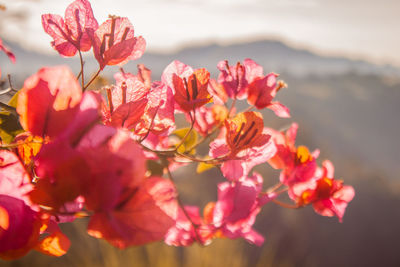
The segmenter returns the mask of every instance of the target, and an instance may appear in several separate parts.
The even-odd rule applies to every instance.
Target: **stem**
[[[232,102],[232,104],[229,110],[228,115],[227,117],[230,118],[231,114],[231,113],[233,110],[235,106],[237,100],[236,97],[236,95]]]
[[[7,75],[9,84],[11,89],[12,90],[16,92],[19,90],[14,89],[14,87],[12,85],[11,79],[11,75],[9,74]]]
[[[158,110],[160,106],[158,106],[154,115],[150,124],[147,132],[145,136],[139,140],[139,143],[142,143],[148,136],[151,130],[151,129],[153,126],[154,121],[156,116],[158,112]]]
[[[279,183],[273,186],[274,187],[268,188],[269,189],[265,192],[270,193],[275,192],[277,190],[284,185],[281,183]]]
[[[180,143],[176,146],[175,151],[177,151],[181,145],[185,142],[186,139],[189,135],[193,129],[194,125],[195,109],[193,109],[193,117],[190,111],[189,113],[191,121],[191,125],[190,128],[183,138],[181,139]]]
[[[88,88],[91,83],[95,80],[101,71],[101,68],[99,68],[99,69],[96,73],[91,79],[83,88],[83,92]]]
[[[239,113],[241,113],[248,112],[252,110],[254,107],[255,106],[249,106],[249,107]]]
[[[198,229],[198,225],[194,223],[190,216],[189,216],[187,212],[184,208],[184,206],[180,199],[179,194],[178,194],[176,198],[178,204],[182,210],[184,214],[191,224],[193,226],[197,241],[198,240],[201,244],[201,240],[197,230]],[[175,185],[175,183],[171,173],[168,166],[166,165],[165,164],[165,168],[167,171],[168,177],[171,182]]]
[[[81,75],[81,84],[83,89],[84,87],[84,64],[81,51],[78,48],[79,58],[80,58],[81,72],[80,71]]]
[[[293,205],[279,201],[280,200],[273,199],[272,201],[276,204],[285,208],[293,209],[297,209],[301,207],[297,205]]]
[[[212,159],[201,159],[189,156],[190,155],[179,153],[180,152],[175,152],[175,155],[178,156],[188,159],[193,162],[198,162],[210,164],[220,164],[221,162],[221,161],[225,160],[225,157],[218,158]]]
[[[210,137],[222,126],[223,122],[220,122],[217,126],[212,129],[212,131],[205,136],[203,137],[187,151],[189,153],[194,149],[204,142],[205,141]]]

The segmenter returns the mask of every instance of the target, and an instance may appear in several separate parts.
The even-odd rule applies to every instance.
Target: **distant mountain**
[[[269,40],[265,40],[246,43],[241,43],[224,46],[214,44],[208,45],[187,47],[176,52],[168,54],[152,53],[145,53],[143,57],[137,61],[131,62],[124,66],[125,69],[133,71],[137,63],[142,63],[153,70],[154,77],[159,77],[165,67],[172,61],[176,59],[195,67],[205,67],[212,72],[217,72],[216,65],[220,60],[228,59],[232,63],[245,58],[251,58],[260,64],[264,66],[266,71],[271,71],[279,73],[288,73],[294,76],[319,75],[336,75],[351,72],[358,74],[370,74],[400,77],[400,69],[390,65],[377,65],[361,60],[353,60],[343,57],[330,57],[318,55],[306,50],[296,49],[288,46],[282,42]],[[17,45],[7,43],[17,56],[17,64],[11,64],[4,55],[0,55],[0,66],[4,73],[17,73],[22,76],[26,76],[34,72],[42,66],[64,64],[68,64],[75,72],[79,72],[79,66],[78,58],[61,58],[55,51],[53,56],[40,54],[25,50]],[[87,73],[96,72],[98,65],[90,53],[89,57],[85,59]],[[110,74],[114,72],[116,68],[108,67],[105,70],[105,74]]]

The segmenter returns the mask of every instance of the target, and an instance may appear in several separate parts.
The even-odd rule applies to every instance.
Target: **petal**
[[[73,38],[76,42],[76,46],[80,48],[81,51],[87,51],[92,47],[91,39],[87,34],[93,33],[97,30],[98,26],[97,20],[94,17],[92,9],[89,1],[85,0],[76,0],[68,6],[65,12],[65,23],[68,27],[69,33]],[[89,30],[90,33],[88,33],[88,28]]]
[[[54,137],[64,131],[68,125],[74,118],[82,97],[81,89],[75,77],[69,69],[65,66],[57,66],[59,67],[42,68],[38,73],[33,75],[25,81],[23,89],[20,91],[18,100],[17,111],[20,116],[20,122],[22,126],[26,131],[30,131],[33,135]]]
[[[271,109],[278,117],[285,118],[290,118],[290,112],[288,108],[279,102],[271,102],[270,105],[267,106],[267,108]]]
[[[62,17],[58,15],[50,14],[43,14],[42,17],[42,25],[45,32],[50,35],[53,39],[52,46],[63,56],[67,57],[71,57],[75,55],[77,51],[76,45],[71,42],[72,41],[69,37],[67,28]]]
[[[97,213],[93,215],[89,223],[88,229],[88,233],[93,236],[99,238],[104,238],[116,247],[123,248],[134,245],[141,245],[155,241],[162,240],[170,227],[174,226],[174,220],[177,214],[177,204],[175,200],[176,192],[174,187],[169,181],[162,178],[148,178],[144,184],[138,188],[138,190],[129,201],[117,210],[107,213]]]

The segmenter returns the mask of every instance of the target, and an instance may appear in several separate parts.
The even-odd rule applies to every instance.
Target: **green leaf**
[[[17,106],[18,100],[18,96],[20,91],[16,92],[18,93],[15,93],[8,103],[9,106],[16,108]]]
[[[0,137],[4,143],[8,144],[12,142],[14,139],[17,134],[24,132],[19,122],[18,118],[14,115],[8,112],[2,111],[4,112],[0,112]]]
[[[184,153],[191,148],[196,144],[198,139],[198,135],[196,131],[193,128],[192,130],[186,138],[183,143],[178,149],[179,154],[180,153]],[[173,134],[177,136],[180,140],[178,143],[179,144],[180,142],[186,135],[190,129],[191,128],[182,128],[174,131]],[[195,154],[195,149],[194,149],[189,153],[191,154]]]
[[[197,165],[197,167],[196,172],[200,174],[201,173],[211,169],[215,167],[215,166],[216,165],[207,163],[201,162]]]

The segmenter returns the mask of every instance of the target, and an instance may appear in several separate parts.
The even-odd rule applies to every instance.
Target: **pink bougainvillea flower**
[[[28,204],[30,204],[29,199],[27,195],[33,188],[30,177],[26,171],[24,167],[18,158],[15,154],[9,151],[5,150],[0,150],[0,194],[11,196],[16,198],[24,200]]]
[[[264,141],[261,134],[263,130],[264,126],[263,119],[261,113],[255,112],[244,112],[236,115],[233,119],[229,119],[225,122],[225,126],[227,130],[226,137],[226,142],[230,149],[232,154],[235,154],[240,151],[244,149],[252,147],[261,145]]]
[[[215,234],[233,239],[242,237],[249,242],[260,246],[264,242],[264,238],[252,228],[255,221],[256,215],[260,212],[261,206],[277,196],[261,194],[263,178],[258,173],[254,173],[252,177],[246,177],[242,180],[234,183],[228,182],[222,183],[218,185],[218,200],[208,212],[212,215],[212,221],[215,228]]]
[[[225,124],[226,130],[226,138],[218,138],[211,142],[209,155],[214,158],[223,158],[225,159],[221,166],[221,170],[224,176],[230,180],[235,181],[247,175],[254,166],[265,162],[275,155],[276,151],[276,148],[270,137],[271,137],[263,127],[263,120],[261,114],[257,112],[247,112],[243,113],[240,113],[232,119],[228,119]]]
[[[193,72],[188,78],[182,78],[175,74],[173,74],[173,83],[175,91],[174,99],[182,110],[186,112],[193,110],[202,106],[209,102],[211,98],[208,92],[208,86],[210,73],[205,69],[198,69]]]
[[[267,132],[272,136],[272,139],[277,148],[277,154],[268,161],[271,166],[276,169],[281,169],[280,181],[286,185],[291,186],[296,183],[310,180],[315,176],[315,172],[317,168],[316,159],[319,154],[319,150],[315,150],[314,152],[310,153],[307,147],[303,146],[296,147],[295,142],[298,128],[298,124],[293,123],[286,133],[280,132],[267,128]]]
[[[193,68],[177,60],[171,62],[164,70],[162,74],[161,81],[172,89],[174,94],[175,94],[176,90],[174,86],[173,78],[175,74],[176,75],[183,79],[185,78],[187,80],[193,73]]]
[[[75,77],[69,69],[65,66],[43,68],[26,80],[22,89],[19,94],[18,100],[17,111],[20,116],[20,122],[22,126],[26,131],[30,131],[33,135],[54,137],[64,131],[67,126],[74,118],[78,110],[82,95],[81,89]]]
[[[130,73],[122,72],[117,72],[114,76],[116,82],[116,86],[111,92],[111,98],[114,109],[115,109],[124,102],[131,102],[136,101],[142,99],[147,95],[151,88],[145,85],[145,81],[143,76],[139,75],[134,75]],[[146,85],[148,82],[146,79]]]
[[[173,226],[177,213],[176,191],[172,183],[165,179],[157,177],[152,177],[147,179],[139,186],[120,199],[114,209],[109,211],[97,212],[92,216],[88,226],[88,233],[97,238],[101,238],[105,239],[115,246],[120,248],[124,248],[135,245],[143,245],[147,243],[162,240],[169,229]]]
[[[108,107],[104,105],[103,116],[103,122],[107,125],[111,125],[115,127],[121,127],[131,129],[138,123],[144,112],[148,102],[146,95],[149,93],[150,88],[146,88],[144,83],[140,80],[139,75],[137,76],[130,73],[125,73],[121,72],[114,75],[117,82],[117,85],[107,89]]]
[[[71,243],[67,236],[61,232],[61,230],[57,224],[52,220],[47,219],[48,222],[43,224],[41,228],[46,228],[43,232],[47,235],[40,239],[36,245],[34,249],[46,255],[59,257],[65,255],[69,249]]]
[[[252,82],[256,77],[261,77],[263,74],[263,68],[252,60],[250,59],[245,59],[242,65],[239,61],[235,66],[229,66],[228,60],[220,61],[217,66],[220,71],[218,79],[218,83],[223,86],[227,94],[230,98],[245,99],[247,96],[247,88],[248,84]]]
[[[150,89],[151,85],[151,70],[147,68],[142,64],[138,64],[138,75],[137,75],[140,80],[145,86],[145,88]]]
[[[268,108],[274,111],[277,116],[286,118],[290,116],[288,108],[279,102],[272,102],[272,101],[281,87],[283,83],[277,83],[276,77],[279,76],[274,73],[271,73],[265,76],[255,78],[248,86],[248,96],[247,100],[250,105],[254,105],[258,109]]]
[[[320,169],[316,179],[296,185],[290,190],[290,197],[296,201],[297,205],[301,206],[311,204],[316,212],[324,216],[337,216],[341,223],[348,203],[354,198],[355,192],[352,186],[343,185],[343,181],[334,179],[334,167],[330,161],[324,161],[322,171]]]
[[[63,56],[68,57],[74,56],[78,50],[83,51],[88,51],[92,45],[92,36],[94,31],[98,28],[98,24],[95,18],[89,1],[85,0],[76,0],[68,6],[65,12],[65,21],[61,16],[53,14],[46,14],[42,15],[42,24],[44,31],[52,37],[54,41],[50,44]]]
[[[40,232],[41,222],[39,214],[35,211],[22,200],[8,195],[0,194],[0,258],[10,260],[18,258],[23,256],[37,244]]]
[[[213,102],[218,105],[223,105],[227,102],[228,96],[223,86],[220,84],[214,79],[210,79],[208,90],[213,99]]]
[[[229,97],[235,99],[243,99],[247,98],[248,103],[259,109],[268,108],[274,111],[277,116],[282,117],[290,117],[289,110],[287,107],[276,101],[272,102],[273,99],[281,88],[286,85],[282,82],[277,82],[276,79],[277,75],[273,73],[264,76],[262,67],[250,59],[245,59],[242,65],[239,61],[235,66],[229,66],[228,61],[222,61],[218,63],[218,69],[220,70],[220,74],[218,78],[218,83],[214,83],[214,88],[218,90],[218,84],[222,85]],[[219,93],[218,95],[223,95]]]
[[[33,205],[30,201],[28,195],[33,188],[29,176],[24,167],[15,154],[6,150],[0,150],[0,258],[9,260],[21,257],[27,253],[37,242],[39,236],[41,223],[38,212],[38,207]]]
[[[107,65],[122,65],[126,63],[130,60],[134,60],[139,58],[143,55],[146,45],[145,39],[142,36],[134,37],[134,29],[128,18],[124,18],[112,16],[107,21],[100,25],[94,33],[93,47],[95,57],[99,63],[101,70]]]
[[[145,160],[142,149],[137,143],[133,141],[129,132],[122,129],[117,130],[111,127],[97,125],[82,139],[77,148],[80,151],[85,155],[86,160],[91,167],[91,175],[93,180],[100,179],[108,179],[112,183],[121,184],[119,186],[133,188],[141,184],[145,176]],[[102,173],[110,172],[110,176],[116,176],[113,178],[102,174]],[[108,160],[110,164],[99,165],[99,161],[104,163]],[[98,182],[94,181],[92,185]]]
[[[204,136],[205,136],[212,131],[217,122],[215,119],[212,109],[212,108],[204,106],[200,107],[196,111],[194,118],[194,129],[199,133]],[[190,118],[189,114],[184,114],[186,115],[186,119],[190,122]]]
[[[147,104],[138,124],[136,125],[135,129],[135,133],[139,135],[146,135],[149,131],[157,135],[162,134],[167,135],[171,133],[175,128],[174,107],[174,97],[172,91],[172,89],[162,82],[156,81],[151,84],[151,88],[149,92],[146,96]]]
[[[81,154],[71,148],[65,143],[56,142],[44,146],[35,159],[36,166],[35,171],[38,177],[34,190],[30,192],[31,201],[37,204],[51,208],[56,213],[65,203],[74,201],[83,192],[86,178],[89,174],[89,170],[88,165]]]
[[[78,144],[87,133],[99,120],[100,96],[93,92],[87,92],[84,95],[77,109],[76,116],[66,127],[64,131],[57,136],[53,141],[42,146],[41,151],[35,156],[35,172],[38,178],[35,188],[30,194],[32,201],[38,204],[53,208],[55,212],[64,207],[66,203],[76,201],[77,197],[82,194],[89,171],[88,165],[81,153],[75,149]]]
[[[218,126],[222,126],[224,122],[228,116],[228,109],[224,106],[215,104],[211,107],[203,106],[197,109],[194,118],[194,127],[199,134],[205,136],[213,131],[213,127]],[[190,118],[189,114],[184,114],[186,115],[186,119],[190,122]]]
[[[199,212],[199,208],[195,206],[184,206],[185,212],[180,207],[179,209],[175,225],[169,229],[165,236],[164,240],[166,244],[176,246],[188,246],[192,244],[196,241],[204,245],[208,244],[211,240],[212,234],[214,227],[206,224],[201,217]],[[186,217],[189,216],[190,220]]]

